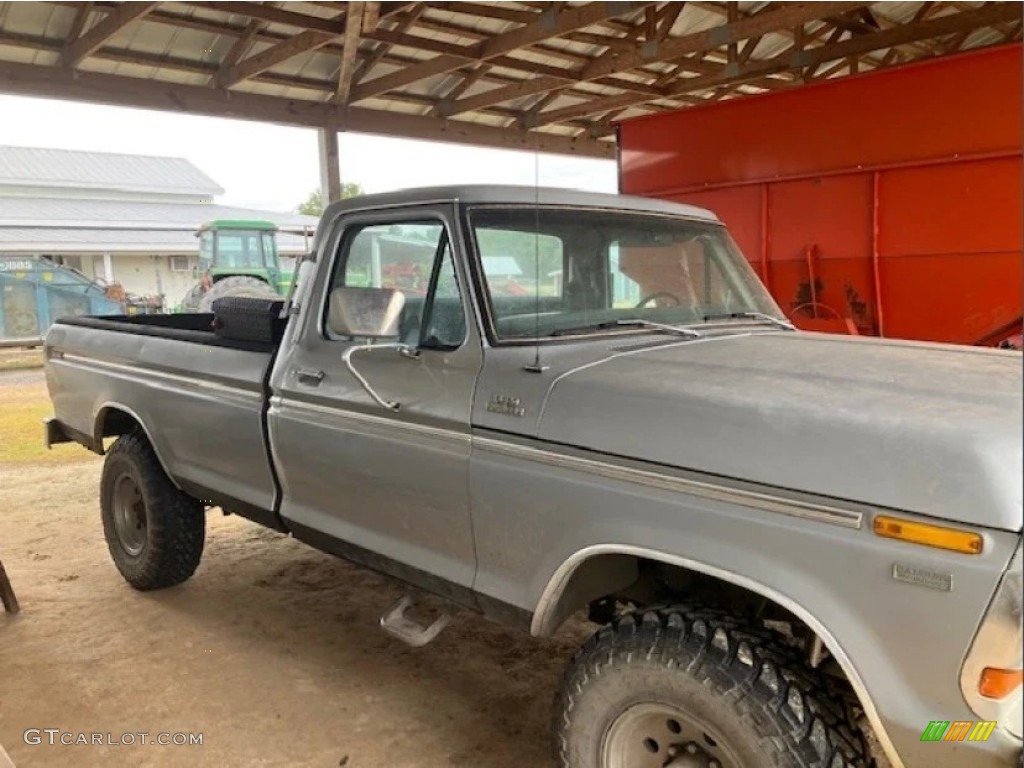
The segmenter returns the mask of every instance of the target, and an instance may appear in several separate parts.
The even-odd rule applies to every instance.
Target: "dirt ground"
[[[360,768],[498,767],[550,766],[548,739],[551,705],[558,679],[579,638],[578,628],[544,643],[467,613],[459,615],[433,644],[415,651],[379,631],[378,616],[401,594],[396,584],[241,519],[211,513],[204,559],[193,579],[178,587],[145,595],[126,586],[110,561],[99,523],[97,488],[101,461],[82,450],[74,459],[58,464],[0,464],[0,554],[23,609],[15,618],[0,613],[0,743],[17,766],[312,766]],[[203,733],[202,746],[27,745],[22,736],[28,728],[90,733]],[[41,378],[0,373],[0,410],[11,378],[41,387]]]

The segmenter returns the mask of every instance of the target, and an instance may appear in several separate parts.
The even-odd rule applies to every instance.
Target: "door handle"
[[[301,369],[296,369],[296,376],[300,382],[314,386],[318,386],[322,382],[325,377],[325,373],[323,370]]]

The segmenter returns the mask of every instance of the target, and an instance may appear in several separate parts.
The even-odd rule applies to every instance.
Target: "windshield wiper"
[[[622,320],[607,321],[590,325],[568,328],[558,329],[552,332],[549,336],[563,336],[580,334],[594,330],[605,330],[617,328],[635,328],[656,331],[688,338],[701,338],[703,334],[693,329],[658,323],[642,319],[620,319]]]
[[[748,312],[718,313],[709,314],[704,316],[704,322],[726,319],[742,319],[759,320],[768,322],[780,328],[791,330],[796,330],[795,326],[789,322],[761,312],[750,311]]]

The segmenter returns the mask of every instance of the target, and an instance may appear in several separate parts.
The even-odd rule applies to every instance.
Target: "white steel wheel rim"
[[[716,731],[700,720],[674,706],[658,703],[644,703],[630,706],[614,720],[606,733],[603,742],[601,768],[741,768],[741,762]]]

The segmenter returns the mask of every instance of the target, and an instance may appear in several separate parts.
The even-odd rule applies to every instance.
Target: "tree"
[[[320,189],[313,190],[306,200],[297,207],[296,211],[300,214],[315,216],[322,215],[324,208],[323,197]],[[356,183],[343,183],[341,191],[341,198],[346,199],[362,195],[363,191],[360,184]]]

